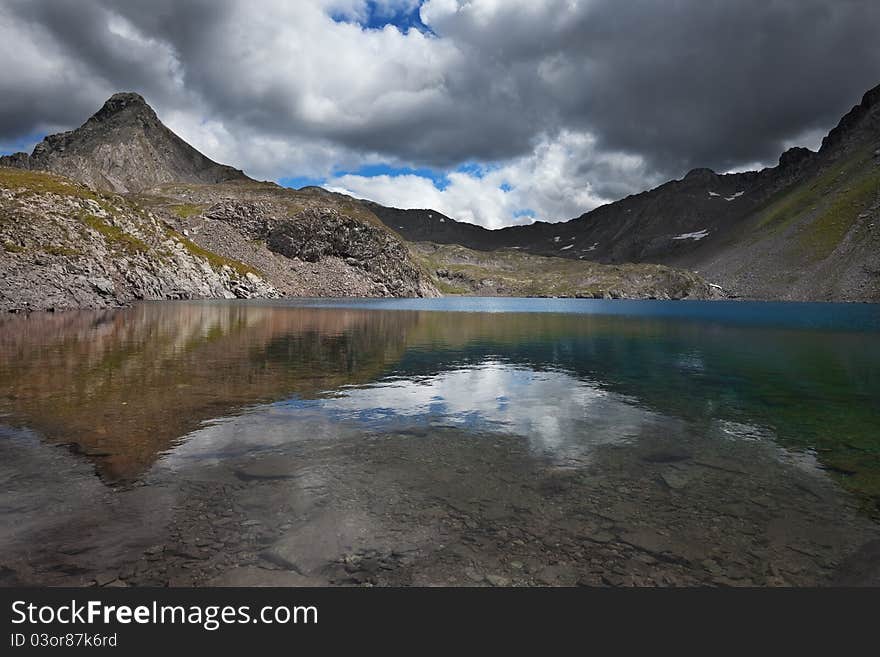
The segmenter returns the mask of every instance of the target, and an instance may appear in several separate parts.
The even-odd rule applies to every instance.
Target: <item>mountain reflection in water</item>
[[[831,327],[814,328],[726,322],[729,305],[716,304],[722,319],[694,321],[673,317],[581,314],[573,301],[570,312],[532,313],[449,312],[298,305],[182,302],[143,305],[123,310],[4,317],[0,322],[0,409],[7,425],[29,427],[49,441],[68,444],[92,460],[105,482],[128,481],[144,475],[161,456],[169,462],[315,436],[315,421],[332,431],[422,431],[440,427],[523,436],[534,452],[563,464],[582,463],[595,445],[625,443],[647,432],[688,432],[710,439],[765,440],[816,456],[846,487],[870,499],[880,499],[880,332],[848,329],[845,306],[827,307],[838,318]]]

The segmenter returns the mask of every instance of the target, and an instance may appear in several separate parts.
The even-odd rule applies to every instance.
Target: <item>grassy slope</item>
[[[814,179],[787,189],[775,196],[757,216],[755,239],[759,239],[764,236],[780,232],[810,215],[810,220],[799,233],[796,241],[787,244],[792,255],[814,261],[820,260],[831,254],[841,242],[861,214],[867,210],[876,199],[880,185],[880,168],[873,163],[872,148],[863,148],[831,166]]]
[[[418,243],[411,246],[416,257],[441,291],[447,294],[495,293],[510,296],[566,296],[601,297],[606,294],[612,296],[685,296],[705,289],[703,279],[693,273],[674,269],[665,266],[644,264],[605,265],[584,261],[532,255],[509,249],[488,252],[476,251],[456,245],[438,245],[427,243]]]
[[[687,263],[707,276],[718,280],[735,295],[747,298],[768,299],[846,301],[876,301],[880,295],[880,283],[873,272],[880,264],[876,256],[880,233],[876,226],[880,213],[880,159],[873,155],[874,146],[864,146],[846,153],[806,180],[793,184],[777,193],[724,237],[703,258]]]

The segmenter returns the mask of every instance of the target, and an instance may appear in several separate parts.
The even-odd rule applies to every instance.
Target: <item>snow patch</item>
[[[569,244],[569,245],[564,246],[559,249],[561,251],[567,250],[573,248],[574,245],[573,244]]]
[[[695,232],[681,234],[672,238],[674,240],[700,240],[708,236],[709,232],[707,229],[703,229]]]
[[[554,236],[553,241],[557,243],[561,240],[560,236]]]
[[[719,197],[720,195],[721,194],[712,191],[708,191],[708,195],[711,197]]]
[[[744,194],[744,191],[739,191],[729,197],[725,197],[726,202],[727,201],[732,201],[738,198]]]

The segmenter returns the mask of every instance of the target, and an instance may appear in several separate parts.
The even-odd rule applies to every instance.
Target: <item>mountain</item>
[[[460,222],[432,210],[403,210],[370,206],[378,217],[409,240],[461,245],[484,251],[511,247],[535,254],[606,263],[658,263],[698,271],[707,279],[742,297],[769,299],[837,300],[880,300],[880,124],[880,85],[867,92],[859,105],[855,106],[824,139],[818,152],[795,147],[782,154],[776,167],[734,174],[719,174],[707,169],[694,169],[683,178],[600,207],[564,223],[543,222],[497,230],[488,230]]]
[[[548,261],[504,252],[489,257],[462,250],[428,249],[407,243],[376,215],[388,209],[315,187],[293,190],[249,178],[239,170],[209,160],[170,131],[139,94],[115,94],[79,129],[48,137],[29,155],[20,153],[0,158],[0,309],[27,310],[117,306],[141,299],[361,296],[437,296],[440,288],[457,293],[676,298],[718,296],[719,291],[691,273],[650,265],[607,267],[590,263]]]
[[[160,121],[153,109],[137,93],[117,93],[110,97],[101,108],[80,127],[72,131],[48,136],[35,147],[32,154],[18,153],[0,158],[0,165],[54,172],[96,188],[120,193],[141,191],[160,184],[171,182],[214,183],[248,179],[241,171],[212,161],[180,138]]]
[[[65,177],[46,172],[0,167],[0,310],[26,311],[52,309],[115,307],[139,300],[218,298],[437,296],[438,292],[405,243],[377,219],[356,206],[255,181],[237,181],[211,184],[169,183],[133,196],[97,191]]]
[[[322,191],[300,192],[253,180],[237,169],[213,162],[172,133],[138,94],[115,94],[79,129],[48,137],[29,155],[20,153],[0,158],[0,309],[17,311],[118,306],[142,299],[239,298],[294,296],[435,296],[440,294],[400,237],[354,200]]]
[[[281,296],[259,271],[239,261],[206,251],[170,228],[160,217],[119,196],[95,192],[81,184],[55,174],[10,168],[0,169],[0,311],[52,310],[84,307],[99,308],[123,305],[139,299],[230,298],[275,297]]]

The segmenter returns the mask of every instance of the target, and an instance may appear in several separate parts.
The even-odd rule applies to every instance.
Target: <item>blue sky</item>
[[[429,168],[416,168],[401,166],[394,166],[384,163],[376,163],[362,166],[353,170],[334,170],[329,177],[292,176],[279,178],[278,183],[284,186],[296,189],[306,186],[323,185],[333,178],[349,175],[366,177],[414,175],[431,180],[436,189],[443,190],[447,188],[449,184],[448,174],[445,172]]]
[[[34,133],[26,135],[4,142],[0,142],[0,155],[6,155],[22,151],[29,152],[33,149],[34,145],[43,139],[45,135],[41,133]]]
[[[442,191],[446,190],[450,184],[449,172],[464,174],[478,180],[483,179],[488,173],[499,169],[495,165],[467,162],[447,171],[424,167],[417,168],[406,166],[396,166],[386,163],[377,163],[364,165],[356,169],[349,170],[343,169],[334,170],[329,176],[320,177],[306,176],[290,176],[282,177],[277,180],[281,185],[296,189],[306,186],[323,185],[334,179],[349,175],[368,178],[383,176],[416,176],[430,180],[436,189]],[[513,186],[507,181],[503,181],[497,188],[504,192],[509,192],[513,190]]]
[[[356,22],[366,29],[381,29],[388,25],[393,26],[404,32],[410,29],[415,29],[426,34],[433,34],[432,30],[421,21],[420,10],[423,2],[413,3],[404,3],[402,7],[385,6],[381,3],[367,0],[365,10],[366,16],[360,20],[338,13],[331,15],[336,22]]]

